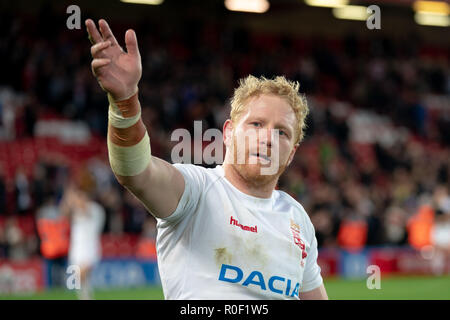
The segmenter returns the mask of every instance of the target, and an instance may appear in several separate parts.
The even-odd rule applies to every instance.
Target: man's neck
[[[223,166],[225,178],[235,187],[240,191],[248,195],[260,198],[270,198],[274,189],[275,189],[277,183],[276,179],[272,181],[265,184],[259,185],[255,185],[250,183],[238,172],[234,166],[228,163],[224,162]]]

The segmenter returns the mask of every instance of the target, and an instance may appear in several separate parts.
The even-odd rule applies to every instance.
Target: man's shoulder
[[[221,166],[217,166],[214,168],[207,168],[200,165],[197,165],[185,163],[174,163],[173,166],[182,172],[182,173],[187,172],[194,174],[206,175],[214,177],[215,176],[221,176],[222,174],[222,170]]]
[[[205,188],[223,176],[223,171],[222,167],[218,165],[214,168],[208,168],[198,165],[177,163],[172,165],[181,172],[185,179],[187,179],[190,181],[195,181],[196,184],[200,185]]]
[[[296,209],[295,212],[302,218],[308,220],[306,221],[310,221],[309,215],[299,201],[296,200],[296,199],[286,192],[281,190],[275,190],[278,194],[278,201],[282,202],[285,205],[287,205]]]
[[[283,202],[288,204],[296,208],[303,213],[307,214],[304,208],[296,199],[286,192],[281,190],[276,190],[276,191],[278,194],[279,201],[283,201]]]
[[[282,201],[284,205],[287,205],[291,207],[295,208],[294,213],[296,217],[295,220],[304,225],[305,225],[310,232],[314,232],[314,228],[312,224],[311,220],[308,214],[302,205],[293,197],[286,192],[281,190],[276,190],[278,193],[279,201]]]

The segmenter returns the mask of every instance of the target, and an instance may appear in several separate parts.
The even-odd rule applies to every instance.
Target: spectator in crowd
[[[11,216],[6,219],[4,227],[4,238],[7,246],[8,254],[8,259],[15,260],[22,260],[27,259],[28,255],[25,236],[23,232],[18,225],[17,216]]]
[[[9,257],[7,250],[8,250],[8,246],[6,238],[4,225],[3,220],[1,224],[0,222],[0,259],[5,259]]]
[[[7,207],[6,209],[7,193],[6,184],[3,166],[0,162],[0,216],[5,215],[6,215]]]
[[[383,222],[384,230],[384,236],[383,243],[391,245],[405,245],[407,240],[406,223],[407,213],[401,207],[395,206],[390,206],[386,211],[385,217]]]
[[[15,199],[16,209],[19,214],[22,214],[28,211],[31,207],[32,203],[30,185],[28,178],[23,168],[19,167],[16,172],[15,177]]]
[[[50,187],[49,179],[46,175],[46,171],[44,166],[42,162],[37,162],[34,166],[32,183],[33,203],[34,207],[39,207],[43,204],[44,198],[46,192]]]
[[[156,221],[154,217],[149,215],[146,218],[143,224],[143,228],[139,242],[137,248],[136,256],[141,259],[156,260],[157,257],[156,252]]]
[[[48,189],[44,196],[42,205],[37,209],[36,218],[37,230],[40,240],[40,253],[47,262],[47,268],[46,272],[48,279],[48,283],[50,287],[61,287],[65,285],[65,275],[69,245],[69,236],[70,232],[68,219],[61,213],[58,204],[58,196],[56,190]]]

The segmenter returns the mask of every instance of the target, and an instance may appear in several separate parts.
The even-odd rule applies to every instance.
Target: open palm
[[[137,38],[134,30],[128,30],[125,35],[126,53],[118,43],[106,21],[102,19],[99,20],[99,31],[92,19],[87,19],[86,24],[87,30],[92,44],[91,51],[93,58],[91,65],[92,71],[103,90],[107,92],[117,101],[123,100],[128,98],[137,92],[137,86],[142,74],[141,59],[137,43]]]

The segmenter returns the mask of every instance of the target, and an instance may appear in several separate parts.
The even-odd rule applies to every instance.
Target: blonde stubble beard
[[[265,187],[271,185],[276,186],[279,178],[283,173],[287,166],[286,162],[279,166],[278,171],[274,174],[261,174],[262,170],[264,167],[261,163],[253,164],[249,164],[249,151],[246,147],[245,152],[245,159],[244,163],[238,163],[238,152],[237,141],[236,136],[233,136],[231,148],[228,150],[232,156],[230,160],[223,163],[231,166],[231,167],[240,177],[248,186],[256,189]]]

